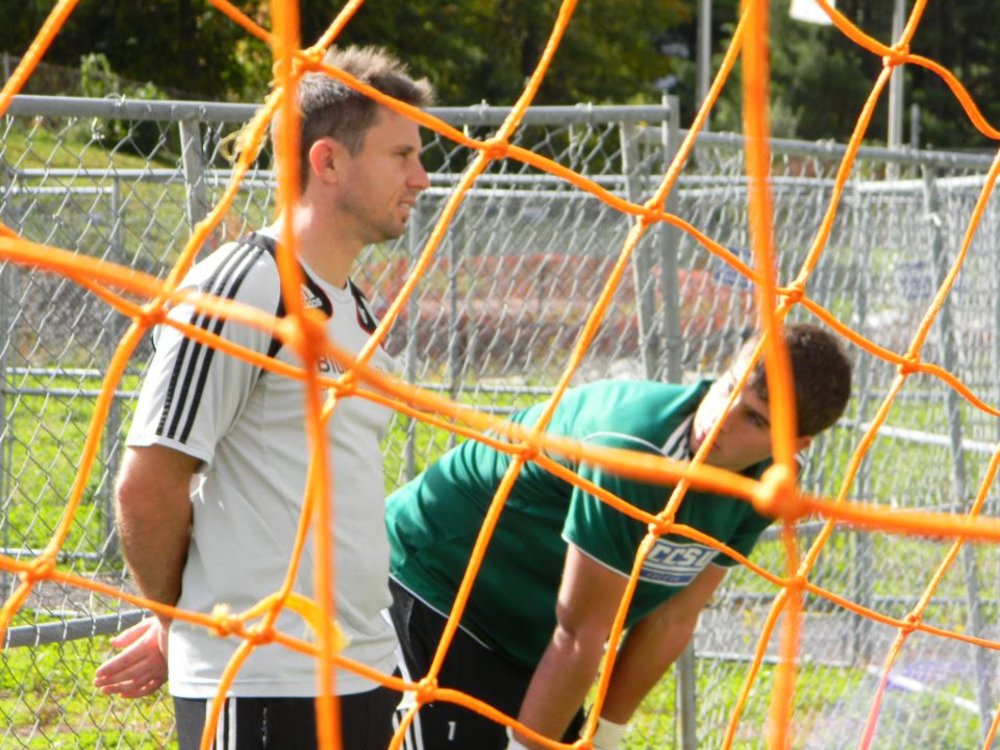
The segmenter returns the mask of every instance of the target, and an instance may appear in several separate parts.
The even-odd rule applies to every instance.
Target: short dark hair
[[[835,335],[821,327],[809,324],[792,324],[784,327],[784,336],[791,363],[797,414],[797,433],[800,437],[813,436],[833,425],[844,412],[851,394],[851,364]],[[764,361],[762,357],[749,376],[746,385],[766,402],[768,398]],[[755,337],[743,344],[731,368],[738,368],[740,363],[752,354],[759,338]]]
[[[307,184],[309,172],[309,150],[315,141],[330,136],[345,146],[352,155],[357,154],[362,148],[366,131],[374,124],[379,105],[373,100],[322,72],[312,72],[303,76],[298,85],[298,103],[301,119],[300,164],[302,189]],[[357,47],[330,47],[323,59],[324,64],[344,71],[380,92],[410,105],[423,108],[430,105],[433,99],[433,87],[425,78],[415,79],[411,77],[406,66],[385,49],[373,46]]]

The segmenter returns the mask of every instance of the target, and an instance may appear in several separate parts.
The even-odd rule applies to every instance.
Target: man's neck
[[[314,207],[300,202],[295,206],[292,219],[297,245],[297,254],[322,280],[338,288],[346,287],[351,270],[364,245],[352,242]],[[283,216],[262,231],[281,242],[285,241]]]

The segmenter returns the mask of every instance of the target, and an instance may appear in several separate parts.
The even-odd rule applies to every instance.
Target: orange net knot
[[[765,471],[753,493],[752,502],[756,510],[767,516],[789,520],[793,520],[805,515],[806,511],[804,503],[797,492],[794,472],[785,465],[774,464]]]
[[[438,682],[427,677],[418,681],[415,696],[419,706],[433,701],[436,696],[436,692],[438,688]]]
[[[525,463],[535,460],[542,451],[534,441],[532,441],[523,443],[519,452]]]
[[[651,224],[661,221],[663,214],[663,209],[658,203],[651,199],[648,203],[643,204],[641,213],[636,214],[636,217],[642,225],[643,229],[647,229]]]
[[[213,622],[213,627],[216,635],[223,638],[231,635],[240,631],[242,627],[242,623],[238,617],[232,614],[229,605],[224,603],[214,605],[211,615]]]
[[[301,51],[300,55],[296,57],[295,65],[300,69],[308,71],[315,70],[322,61],[325,55],[325,50],[321,47],[313,46]]]
[[[786,587],[790,593],[800,595],[806,588],[807,581],[804,575],[798,574],[791,577],[786,585]]]
[[[285,343],[291,350],[301,353],[303,347],[304,335],[296,320],[290,317],[286,317],[276,322],[276,333]]]
[[[890,54],[884,56],[882,59],[884,67],[894,67],[906,63],[906,58],[910,53],[910,48],[908,44],[899,43],[890,48]]]
[[[920,361],[917,355],[913,355],[906,357],[904,361],[898,365],[898,372],[903,375],[910,375],[918,371]]]
[[[359,379],[355,371],[349,370],[338,378],[334,387],[338,397],[351,394],[356,392]]]
[[[920,614],[916,613],[909,613],[903,619],[904,625],[902,625],[900,629],[907,634],[909,634],[916,630],[922,619]]]
[[[300,51],[292,58],[290,69],[291,75],[294,80],[300,79],[304,73],[314,70],[317,62],[311,59],[304,60],[298,55],[305,54]],[[272,76],[271,87],[279,85],[281,68],[282,64],[287,64],[287,60],[280,58],[275,60],[271,67]]]
[[[49,556],[42,556],[32,561],[26,570],[22,571],[19,576],[22,581],[29,584],[33,584],[41,580],[47,580],[51,575],[55,568],[55,561],[53,557]]]
[[[509,150],[509,144],[501,139],[496,138],[485,141],[481,150],[484,156],[493,161],[506,158]]]
[[[783,288],[780,291],[788,305],[794,305],[799,303],[805,295],[804,285],[801,283],[795,283]]]
[[[275,631],[273,627],[268,627],[263,623],[259,623],[248,628],[244,634],[246,639],[255,646],[264,645],[273,642],[275,635]]]
[[[162,323],[167,317],[167,307],[162,305],[156,306],[151,302],[141,307],[142,313],[136,321],[145,329],[149,329]]]
[[[647,527],[649,534],[659,537],[665,536],[671,532],[674,525],[673,519],[657,519],[656,521],[649,523]]]

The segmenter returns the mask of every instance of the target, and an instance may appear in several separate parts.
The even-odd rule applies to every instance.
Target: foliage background
[[[266,94],[271,76],[270,54],[264,43],[252,38],[203,0],[111,0],[81,3],[45,58],[46,62],[79,69],[88,57],[103,56],[118,81],[135,81],[127,93],[164,96],[227,101],[257,101]],[[466,105],[483,101],[499,105],[512,103],[537,62],[559,8],[559,0],[368,0],[345,30],[343,43],[383,43],[407,60],[415,72],[435,82],[441,105]],[[689,123],[695,111],[696,0],[588,0],[578,5],[571,27],[537,99],[538,104],[655,102],[667,90],[681,99],[683,125]],[[787,15],[788,0],[772,0],[772,119],[777,136],[845,140],[881,67],[881,60],[854,45],[834,29],[793,22]],[[1000,42],[990,32],[1000,9],[999,0],[969,0],[959,3],[931,0],[913,42],[913,51],[941,62],[958,76],[991,122],[1000,122],[1000,103],[990,95],[1000,86],[996,62],[1000,59]],[[906,70],[905,102],[920,105],[920,144],[940,148],[985,149],[990,144],[974,130],[943,82],[926,70],[912,66]],[[1,0],[0,52],[21,56],[56,0]],[[893,0],[840,0],[837,7],[873,37],[889,41]],[[713,48],[716,65],[729,44],[740,0],[713,0]],[[332,20],[340,4],[301,0],[302,36],[305,45],[316,39]],[[739,76],[730,83],[712,118],[713,130],[740,130]],[[235,4],[266,26],[268,0],[236,0]],[[887,102],[880,103],[868,140],[882,143],[886,129]],[[909,140],[909,114],[903,139]],[[51,94],[80,92],[48,90]]]

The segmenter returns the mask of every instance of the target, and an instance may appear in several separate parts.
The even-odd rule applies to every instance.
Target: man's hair
[[[794,324],[784,327],[785,342],[788,349],[794,383],[797,419],[797,434],[802,437],[815,435],[833,425],[845,410],[851,394],[851,364],[836,337],[824,328],[808,324]],[[752,388],[759,397],[767,402],[768,394],[763,356],[748,377],[746,387]],[[738,353],[730,369],[740,372],[740,364],[750,357],[759,338],[755,337],[745,343]]]
[[[379,106],[374,100],[321,72],[312,72],[303,76],[298,85],[298,103],[301,121],[300,164],[302,189],[307,184],[309,172],[309,150],[316,141],[325,137],[331,137],[345,146],[352,155],[356,155],[362,148],[366,131],[374,124]],[[425,78],[415,79],[411,77],[406,66],[384,48],[368,46],[362,47],[330,48],[322,60],[325,65],[343,70],[378,91],[410,105],[423,108],[429,106],[433,99],[433,87]]]

